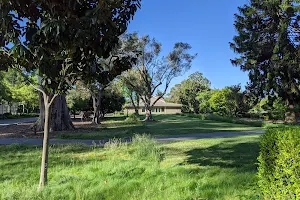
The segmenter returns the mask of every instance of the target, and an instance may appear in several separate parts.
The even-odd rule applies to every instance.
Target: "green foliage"
[[[90,110],[89,105],[89,101],[91,97],[90,93],[88,89],[78,82],[76,86],[69,91],[66,97],[66,100],[68,107],[72,112],[74,114],[79,111],[85,111]]]
[[[291,128],[282,128],[278,129],[269,129],[262,137],[260,145],[260,154],[258,158],[259,164],[258,180],[258,185],[265,199],[287,200],[288,199],[300,199],[300,140],[299,129]]]
[[[252,113],[256,114],[260,117],[264,117],[266,119],[279,120],[283,120],[285,117],[285,113],[288,111],[286,103],[282,100],[282,98],[276,96],[274,97],[269,97],[267,96],[259,101],[250,111],[250,113]]]
[[[80,0],[58,1],[8,0],[0,2],[1,18],[5,23],[1,27],[0,50],[0,69],[15,68],[24,68],[29,72],[36,70],[41,78],[41,84],[48,95],[56,93],[56,94],[65,93],[78,78],[85,80],[94,77],[93,75],[112,67],[111,66],[99,67],[98,63],[101,59],[105,59],[111,56],[111,52],[119,42],[119,36],[123,34],[127,29],[128,23],[140,6],[140,0],[130,0],[125,2],[120,0],[114,2],[91,0],[93,1]],[[113,62],[120,62],[119,58],[115,57]],[[11,47],[7,46],[12,43]]]
[[[126,85],[129,85],[132,91],[136,92],[141,99],[145,105],[146,113],[147,113],[146,118],[148,120],[152,120],[151,112],[150,111],[157,101],[151,102],[151,98],[154,96],[156,91],[161,87],[163,91],[161,94],[160,98],[164,96],[166,93],[171,81],[175,78],[181,75],[187,71],[191,67],[192,63],[196,56],[191,54],[190,51],[192,47],[187,43],[178,42],[174,44],[172,51],[166,56],[161,56],[162,45],[153,38],[153,39],[148,36],[140,37],[136,34],[132,36],[136,38],[137,51],[140,52],[137,65],[133,70],[133,76],[127,76],[124,80]]]
[[[11,99],[11,93],[9,89],[5,83],[4,80],[3,76],[5,75],[1,72],[0,73],[0,92],[1,90],[0,95],[0,104],[4,101],[6,100],[7,101]]]
[[[134,123],[132,124],[140,122],[140,119],[137,114],[133,114],[129,115],[125,120],[125,123]]]
[[[123,95],[121,90],[116,83],[112,82],[109,86],[104,89],[103,95],[101,99],[101,112],[104,114],[117,112],[115,111],[121,111],[123,106],[125,102],[125,99]]]
[[[4,94],[6,94],[6,98],[4,100],[9,103],[21,103],[25,106],[24,107],[27,112],[32,112],[36,110],[34,109],[37,109],[39,105],[39,98],[38,93],[34,88],[33,86],[28,83],[30,82],[36,86],[37,84],[37,76],[33,73],[26,73],[25,71],[9,68],[6,73],[2,72],[3,76],[3,79],[1,82],[5,85]]]
[[[263,127],[264,125],[265,124],[261,121],[258,121],[246,120],[238,118],[225,116],[221,116],[213,114],[184,114],[184,115],[195,118],[198,118],[202,120],[211,120],[215,121],[231,123],[236,124],[242,124],[251,126],[256,127]]]
[[[219,115],[226,116],[235,116],[237,112],[238,107],[238,103],[236,99],[234,91],[227,87],[223,89],[215,91],[209,100],[209,103],[213,111]]]
[[[202,105],[207,102],[206,95],[203,100],[202,98],[201,100],[201,95],[202,91],[205,94],[209,94],[210,86],[211,84],[209,80],[203,76],[203,74],[199,72],[195,72],[189,76],[187,80],[182,81],[180,84],[174,85],[176,86],[171,89],[171,91],[169,95],[170,101],[175,103],[179,103],[183,105],[183,112],[186,112],[199,113],[200,105],[199,105],[201,102],[202,106],[206,106],[207,105]],[[207,110],[206,108],[203,109]],[[200,93],[200,98],[199,96]]]
[[[204,92],[199,92],[197,95],[196,99],[199,103],[199,112],[204,114],[211,113],[212,111],[211,106],[209,100],[212,96],[214,91],[202,91]]]
[[[257,96],[263,98],[267,95],[277,95],[286,101],[287,100],[289,105],[292,106],[299,101],[299,90],[300,70],[299,66],[300,50],[299,52],[300,45],[299,16],[300,18],[299,3],[294,3],[297,1],[284,1],[274,0],[270,1],[252,0],[243,6],[238,8],[240,12],[234,16],[236,19],[234,25],[238,34],[233,38],[233,42],[229,44],[233,50],[241,56],[231,61],[234,65],[238,66],[243,70],[249,72],[250,84],[249,82],[248,89]]]

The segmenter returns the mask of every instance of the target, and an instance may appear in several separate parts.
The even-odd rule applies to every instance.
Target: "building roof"
[[[162,98],[160,99],[155,103],[154,107],[176,107],[181,108],[182,106],[182,104],[171,103],[167,102]],[[157,96],[153,96],[150,101],[151,102],[151,106],[159,97]],[[145,106],[144,102],[140,100],[139,105],[140,108],[146,107]],[[131,104],[128,104],[127,103],[126,108],[132,108],[135,107]]]

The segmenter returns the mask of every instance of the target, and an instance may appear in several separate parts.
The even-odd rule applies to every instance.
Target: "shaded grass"
[[[121,143],[117,140],[110,143],[103,149],[96,147],[80,145],[58,145],[50,147],[49,168],[49,185],[40,193],[36,192],[39,172],[41,148],[39,147],[16,145],[0,146],[0,192],[0,199],[172,199],[258,199],[255,189],[256,158],[258,154],[258,136],[247,136],[218,139],[207,139],[164,144],[158,144],[145,136],[137,136],[132,145]]]
[[[174,115],[155,115],[154,117],[156,121],[152,122],[142,122],[128,123],[122,118],[114,118],[112,117],[102,123],[99,127],[88,132],[76,134],[72,133],[62,133],[57,137],[65,139],[104,139],[118,137],[131,137],[135,133],[141,134],[145,133],[153,135],[173,135],[192,134],[207,133],[220,132],[231,131],[233,132],[238,131],[242,131],[257,130],[261,128],[242,124],[236,124],[211,120],[202,120],[198,118],[194,118],[186,116]]]

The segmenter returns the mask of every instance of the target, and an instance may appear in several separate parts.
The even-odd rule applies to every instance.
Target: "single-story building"
[[[153,106],[152,111],[153,114],[174,114],[181,113],[181,109],[182,105],[181,104],[171,103],[166,102],[162,97],[161,99],[157,101],[155,105]],[[135,113],[135,109],[133,105],[131,104],[127,104],[125,107],[125,114],[131,114]],[[145,106],[143,102],[141,101],[140,100],[138,111],[139,109],[139,114],[144,114],[145,112]],[[159,98],[160,97],[155,96],[151,98],[151,104]]]
[[[6,103],[2,103],[2,105],[0,102],[0,115],[2,115],[6,113],[17,114],[18,110],[18,106],[21,105],[17,103],[13,103],[12,105],[10,105]]]

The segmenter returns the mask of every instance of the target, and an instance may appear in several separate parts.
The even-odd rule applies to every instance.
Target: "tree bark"
[[[102,117],[101,113],[102,107],[101,103],[102,97],[103,87],[97,90],[97,97],[94,96],[93,99],[93,104],[94,110],[93,119],[92,123],[95,124],[101,124],[101,115]]]
[[[51,109],[49,121],[49,128],[50,132],[57,131],[69,130],[73,130],[74,128],[71,118],[69,114],[69,110],[67,106],[65,96],[63,95],[59,95],[55,100],[53,104],[50,109]],[[37,130],[44,130],[44,124],[45,118],[44,120],[45,113],[45,109],[42,96],[40,96],[40,115],[38,123],[38,126]]]
[[[44,133],[43,144],[42,157],[40,174],[40,178],[38,190],[40,191],[47,183],[47,177],[48,163],[48,159],[49,141],[49,133],[50,129],[49,125],[51,112],[51,106],[57,95],[54,95],[54,96],[50,98],[49,94],[48,96],[43,90],[44,108],[44,112],[45,110],[44,117]]]
[[[297,123],[296,116],[294,108],[294,101],[292,95],[290,95],[288,99],[286,101],[288,105],[288,110],[285,114],[285,122],[289,124],[295,124]]]
[[[138,111],[139,101],[137,106],[136,107],[135,102],[133,96],[133,95],[131,92],[130,98],[131,102],[134,107],[135,110],[135,114],[138,115],[139,113]]]
[[[144,101],[146,114],[144,121],[153,121],[151,107],[152,109],[151,102],[151,96],[149,96],[145,98],[145,103]]]
[[[39,190],[41,190],[47,183],[47,178],[48,160],[48,148],[49,136],[48,138],[49,132],[49,127],[50,109],[47,103],[45,101],[45,108],[44,106],[45,113],[44,120],[45,118],[44,125],[44,133],[43,144],[42,157],[40,175]]]

